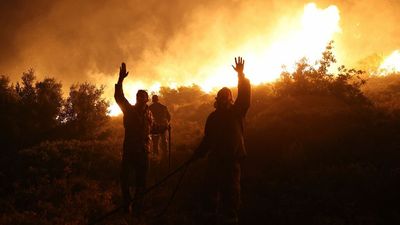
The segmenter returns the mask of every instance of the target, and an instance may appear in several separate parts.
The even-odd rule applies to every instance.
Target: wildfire
[[[386,58],[380,66],[378,70],[379,70],[380,74],[385,75],[393,73],[400,72],[400,52],[399,50],[395,50],[391,55]]]
[[[302,13],[297,16],[295,15],[285,19],[272,34],[261,34],[257,33],[241,46],[228,51],[221,52],[220,56],[212,60],[213,64],[198,65],[197,76],[189,76],[183,80],[176,81],[180,85],[188,85],[195,83],[199,85],[203,91],[208,92],[224,86],[236,86],[237,79],[230,66],[232,60],[230,56],[234,55],[239,52],[246,59],[246,74],[253,84],[258,84],[272,81],[277,79],[282,71],[282,66],[285,65],[288,71],[293,71],[296,61],[306,56],[311,63],[319,59],[326,46],[333,38],[335,34],[341,31],[339,24],[340,17],[338,8],[333,5],[324,9],[318,8],[315,3],[310,3],[305,5]],[[141,86],[137,83],[127,85],[131,93],[137,93],[131,91],[147,86]],[[110,115],[118,115],[120,111],[115,103],[110,108]],[[165,62],[160,68],[164,68],[161,74],[168,74],[168,68],[171,69],[171,64]],[[157,92],[160,84],[151,86],[148,90]],[[173,73],[179,73],[178,69],[172,68]],[[133,96],[128,96],[131,100]]]
[[[115,102],[113,105],[112,103],[108,109],[109,110],[108,115],[111,116],[117,116],[121,114],[121,111],[119,107]]]
[[[305,5],[303,15],[299,18],[289,21],[278,29],[279,33],[271,44],[265,44],[263,39],[250,40],[244,45],[234,52],[242,52],[247,62],[246,67],[246,73],[253,85],[272,81],[277,79],[282,71],[282,66],[285,65],[290,72],[294,69],[295,62],[304,57],[308,58],[312,62],[320,58],[328,42],[333,39],[334,34],[341,31],[339,24],[340,17],[338,8],[335,6],[331,6],[325,9],[320,9],[313,3]],[[236,82],[236,77],[232,76],[231,68],[226,66],[230,62],[224,62],[221,66],[211,71],[211,76],[203,82],[200,85],[204,91],[208,92],[216,88],[224,86],[235,86]]]

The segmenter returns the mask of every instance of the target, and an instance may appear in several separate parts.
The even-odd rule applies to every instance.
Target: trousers
[[[155,135],[152,136],[153,148],[153,154],[158,155],[161,151],[162,158],[166,158],[165,157],[167,154],[168,147],[167,136],[167,132],[163,132],[163,133]]]
[[[238,219],[238,212],[241,200],[240,197],[240,188],[241,166],[241,162],[231,161],[227,161],[216,159],[209,159],[209,162],[207,163],[206,176],[207,181],[206,182],[204,204],[203,203],[204,212],[210,216],[218,217],[218,220],[222,222],[222,223],[233,224],[237,223]]]
[[[149,164],[147,151],[140,149],[140,151],[124,151],[122,156],[121,167],[120,180],[123,203],[124,207],[129,207],[130,201],[131,201],[131,197],[129,189],[132,182],[130,179],[132,172],[135,178],[134,180],[134,184],[136,188],[135,191],[135,198],[142,199],[141,195],[144,191],[146,186],[146,180]],[[139,207],[143,203],[139,201]]]

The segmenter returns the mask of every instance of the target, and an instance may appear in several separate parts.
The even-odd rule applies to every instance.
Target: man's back
[[[245,117],[250,105],[251,86],[248,79],[242,78],[244,79],[239,79],[238,86],[238,96],[234,104],[225,109],[217,109],[209,115],[206,122],[205,129],[205,135],[202,142],[199,147],[199,151],[209,151],[211,156],[228,159],[241,159],[245,157],[247,153],[245,148],[243,134],[243,125]]]
[[[225,87],[218,91],[216,98],[215,106],[216,110],[209,115],[206,122],[204,136],[200,144],[194,154],[193,159],[204,157],[208,153],[208,160],[206,170],[205,190],[206,198],[204,198],[204,222],[216,224],[219,220],[221,224],[238,224],[238,211],[240,203],[240,185],[241,165],[242,161],[246,154],[243,138],[243,122],[250,106],[251,88],[249,80],[245,78],[243,71],[244,65],[244,60],[240,57],[235,59],[236,66],[232,66],[234,70],[238,73],[238,95],[234,104],[230,89]]]
[[[217,110],[211,113],[208,117],[206,127],[206,131],[211,139],[210,141],[212,144],[210,155],[213,155],[217,157],[230,158],[228,159],[237,158],[241,158],[246,155],[245,148],[243,141],[243,119],[237,111],[233,108],[225,111],[221,111]]]
[[[149,108],[153,115],[154,119],[156,123],[162,125],[166,125],[168,124],[170,119],[170,115],[166,106],[158,102],[156,102],[149,106]]]

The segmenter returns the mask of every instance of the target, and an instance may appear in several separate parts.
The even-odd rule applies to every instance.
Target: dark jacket
[[[158,102],[155,102],[149,106],[150,111],[151,111],[155,121],[157,124],[166,126],[167,125],[168,125],[171,118],[168,110],[166,106]]]
[[[151,140],[150,135],[153,125],[154,124],[152,114],[147,105],[144,110],[139,110],[135,105],[131,105],[125,97],[123,92],[122,85],[115,84],[115,92],[114,96],[117,103],[121,109],[123,113],[123,122],[125,130],[124,147],[124,151],[150,151],[150,144]]]
[[[224,159],[233,160],[237,159],[240,160],[246,156],[246,152],[243,135],[245,116],[250,106],[251,87],[248,79],[244,78],[238,80],[238,96],[234,104],[230,108],[222,110],[223,109],[217,109],[209,115],[206,122],[204,136],[197,150],[197,154],[202,155],[209,153],[209,157],[214,157]]]

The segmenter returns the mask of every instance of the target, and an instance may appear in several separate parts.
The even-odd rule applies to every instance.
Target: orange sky
[[[106,95],[111,97],[112,88],[121,61],[125,61],[131,73],[128,79],[133,89],[140,86],[156,90],[159,85],[186,85],[191,83],[204,81],[206,75],[208,83],[225,82],[230,72],[230,65],[234,56],[241,55],[247,59],[248,71],[263,64],[270,66],[271,62],[257,62],[257,66],[251,67],[251,63],[255,63],[266,50],[280,47],[296,34],[305,5],[312,1],[270,1],[260,0],[246,1],[242,0],[198,1],[173,0],[169,1],[120,1],[90,0],[82,2],[71,0],[52,1],[48,0],[17,0],[0,2],[0,50],[0,73],[10,76],[14,82],[20,77],[21,73],[31,67],[35,69],[39,78],[50,76],[62,81],[66,93],[70,84],[85,81],[107,84]],[[326,9],[330,6],[336,6],[340,16],[338,23],[341,32],[335,32],[331,37],[335,40],[336,54],[342,64],[354,65],[357,61],[375,53],[387,55],[400,48],[400,28],[397,24],[400,19],[400,2],[393,0],[380,1],[376,0],[359,1],[353,0],[337,1],[313,1],[320,10]],[[287,52],[284,56],[294,55]],[[296,45],[290,48],[297,49]]]

